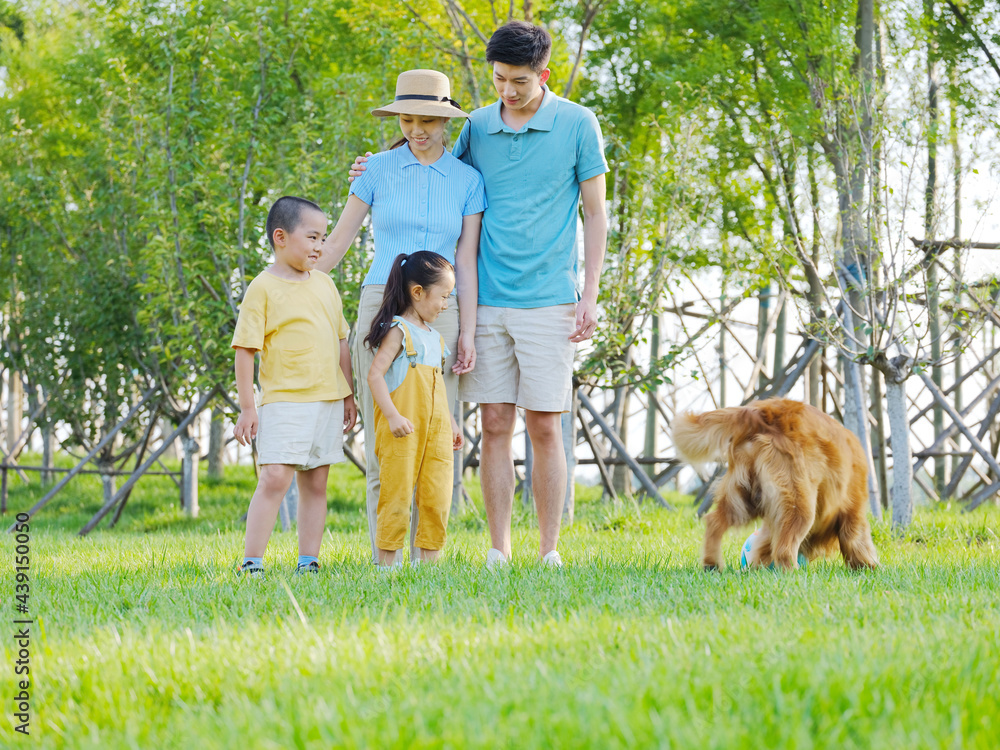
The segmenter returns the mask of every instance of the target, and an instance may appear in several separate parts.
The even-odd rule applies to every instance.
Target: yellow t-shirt
[[[264,271],[251,282],[241,305],[232,345],[261,351],[259,381],[262,394],[261,403],[284,402],[307,402],[341,400],[352,393],[352,387],[347,381],[339,364],[340,340],[348,337],[349,327],[343,315],[342,302],[333,280],[326,274],[312,270],[308,279],[300,281],[286,280]]]

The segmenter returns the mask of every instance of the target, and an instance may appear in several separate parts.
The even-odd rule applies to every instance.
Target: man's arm
[[[589,339],[593,334],[597,323],[597,302],[601,272],[606,249],[607,238],[606,195],[606,182],[604,173],[580,183],[584,220],[584,284],[581,298],[577,306],[576,329],[570,339],[576,343]]]
[[[254,361],[256,350],[243,347],[235,347],[235,373],[239,406],[241,411],[234,429],[234,436],[240,444],[245,446],[250,444],[251,440],[256,437],[258,428],[258,419],[253,390]]]
[[[482,213],[464,215],[461,234],[456,249],[456,283],[460,324],[457,359],[452,371],[457,374],[463,374],[474,370],[476,355],[474,341],[477,315],[478,293],[478,253]]]
[[[369,205],[355,195],[350,195],[343,211],[336,225],[324,242],[321,250],[322,254],[316,265],[316,269],[324,273],[328,273],[342,260],[348,249],[355,239],[369,209]]]

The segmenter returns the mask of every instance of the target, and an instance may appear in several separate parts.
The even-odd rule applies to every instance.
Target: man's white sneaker
[[[552,550],[543,557],[542,560],[542,564],[550,567],[560,568],[564,566],[560,555],[557,550]]]
[[[494,548],[492,548],[487,552],[486,565],[487,569],[494,570],[501,568],[508,565],[508,560],[501,551]]]

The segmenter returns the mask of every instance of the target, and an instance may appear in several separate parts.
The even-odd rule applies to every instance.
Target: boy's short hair
[[[527,65],[536,73],[540,73],[545,69],[550,57],[552,41],[549,33],[540,27],[520,20],[513,20],[498,28],[491,37],[486,48],[486,59],[489,64],[496,62],[517,66]]]
[[[294,232],[301,220],[301,216],[304,210],[311,209],[323,213],[319,205],[309,200],[294,196],[283,196],[273,204],[268,214],[266,222],[266,235],[271,248],[274,249],[273,232],[279,228],[283,229],[288,233]]]

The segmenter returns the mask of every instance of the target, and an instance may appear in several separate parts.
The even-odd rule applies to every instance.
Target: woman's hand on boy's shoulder
[[[355,178],[360,176],[366,170],[365,161],[374,154],[371,152],[366,152],[365,156],[358,156],[350,167],[348,181],[353,182]]]

